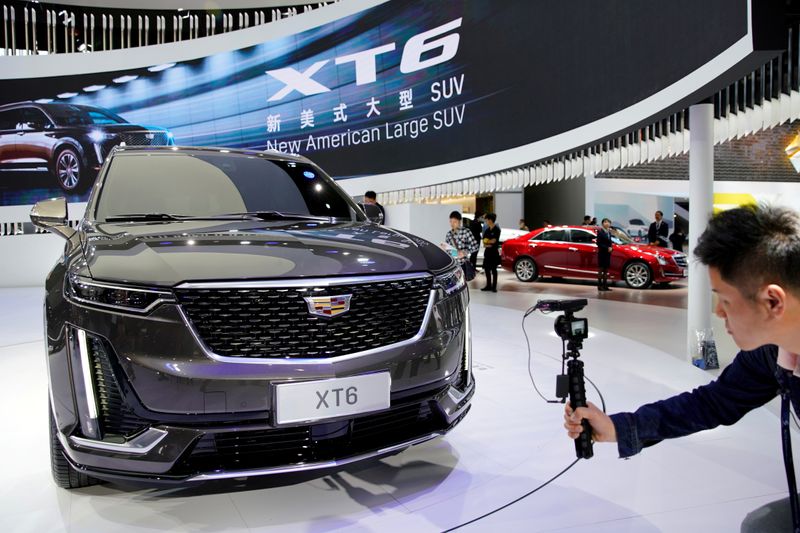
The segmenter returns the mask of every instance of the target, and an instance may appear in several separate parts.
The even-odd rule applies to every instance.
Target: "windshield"
[[[109,218],[117,219],[126,215],[167,214],[177,217],[210,217],[250,213],[276,212],[289,215],[319,216],[357,220],[356,210],[333,182],[313,166],[292,161],[274,161],[260,155],[188,152],[163,152],[156,153],[119,154],[112,160],[106,175],[96,204],[95,219],[102,222]]]
[[[58,125],[67,126],[92,125],[121,124],[128,123],[125,119],[106,110],[94,107],[65,104],[48,106],[47,111]]]
[[[610,230],[611,237],[614,244],[636,244],[626,233],[621,230],[617,228],[612,227]]]

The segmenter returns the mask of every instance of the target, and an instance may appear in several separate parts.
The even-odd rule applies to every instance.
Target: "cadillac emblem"
[[[333,317],[341,315],[349,311],[350,307],[351,293],[346,295],[311,297],[304,297],[305,302],[307,303],[309,314],[318,316],[329,317]]]

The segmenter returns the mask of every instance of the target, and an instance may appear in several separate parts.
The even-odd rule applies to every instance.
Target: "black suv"
[[[55,481],[62,487],[83,487],[98,478],[180,483],[325,468],[393,453],[448,432],[466,415],[474,389],[467,290],[462,271],[446,252],[425,240],[373,223],[330,177],[304,157],[209,148],[124,148],[114,149],[97,177],[84,218],[76,229],[68,227],[65,199],[38,202],[31,214],[32,222],[66,238],[65,252],[46,280],[45,311],[52,465]]]
[[[167,129],[141,126],[130,123],[123,118],[103,108],[65,103],[50,103],[21,102],[0,106],[0,170],[48,170],[56,179],[60,187],[67,192],[79,192],[88,188],[112,147],[122,144],[133,146],[174,145],[172,135]]]

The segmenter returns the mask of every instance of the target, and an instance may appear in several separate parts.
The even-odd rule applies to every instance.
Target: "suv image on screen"
[[[174,145],[172,134],[164,128],[146,127],[132,124],[121,117],[103,108],[65,103],[50,103],[20,102],[0,106],[0,170],[13,170],[20,171],[41,170],[50,172],[56,179],[59,186],[66,192],[78,192],[86,190],[92,183],[105,158],[113,147],[122,143],[128,146]]]
[[[446,433],[466,416],[474,390],[467,288],[461,268],[441,248],[417,237],[376,224],[322,170],[301,156],[210,148],[114,148],[100,171],[83,219],[75,229],[67,225],[67,203],[63,198],[38,202],[30,214],[33,223],[67,239],[63,255],[47,277],[44,310],[49,382],[51,464],[56,484],[68,488],[87,486],[98,479],[182,483],[328,468],[394,453]]]

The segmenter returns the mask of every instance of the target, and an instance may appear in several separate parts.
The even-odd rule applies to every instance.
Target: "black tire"
[[[514,272],[518,280],[524,282],[530,282],[535,281],[538,277],[538,270],[534,260],[528,257],[523,257],[516,260],[514,264]]]
[[[51,469],[53,478],[58,487],[68,489],[81,488],[99,484],[100,480],[90,477],[74,468],[65,457],[62,446],[58,438],[54,418],[50,406],[48,406],[49,420]]]
[[[623,270],[622,277],[628,287],[635,289],[645,289],[649,288],[653,281],[653,276],[652,271],[648,265],[641,261],[634,261],[627,264]]]
[[[70,147],[66,147],[59,150],[56,155],[53,165],[53,174],[60,188],[66,192],[71,193],[78,192],[84,190],[88,184],[89,178],[79,155],[75,149]]]

